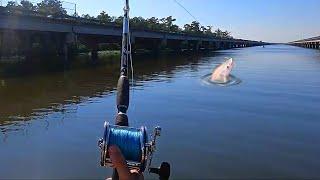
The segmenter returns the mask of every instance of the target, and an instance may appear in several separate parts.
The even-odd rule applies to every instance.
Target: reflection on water
[[[0,104],[0,126],[2,132],[21,129],[16,124],[34,119],[40,118],[44,118],[49,114],[53,112],[67,112],[76,104],[80,104],[84,102],[89,103],[93,97],[98,97],[102,98],[115,91],[118,78],[118,62],[113,62],[99,67],[93,67],[85,69],[80,69],[58,73],[50,73],[39,76],[33,76],[10,78],[1,81],[0,95],[1,99]],[[138,57],[139,59],[135,61],[135,81],[134,87],[141,90],[140,86],[144,86],[148,81],[155,82],[170,81],[174,73],[177,68],[183,68],[197,62],[199,58],[195,57],[188,58],[182,57],[174,57],[174,60],[166,57],[155,59],[148,59],[145,57]],[[9,126],[11,124],[14,126]]]
[[[320,108],[320,51],[287,46],[268,46],[239,49],[227,50],[204,56],[171,56],[155,58],[135,57],[135,81],[129,111],[130,125],[137,127],[144,125],[151,129],[157,125],[161,126],[163,130],[154,160],[155,165],[168,160],[172,166],[172,178],[177,179],[185,179],[240,178],[244,179],[263,178],[274,179],[295,178],[320,178],[318,156],[319,158],[320,144],[316,143],[320,137]],[[115,88],[118,77],[119,66],[118,62],[111,61],[103,66],[75,69],[60,73],[50,73],[38,75],[7,78],[0,76],[0,178],[67,179],[102,179],[111,174],[111,170],[99,167],[99,152],[96,142],[103,132],[103,121],[113,121],[116,112],[115,103]],[[215,66],[223,61],[225,57],[232,57],[237,60],[237,66],[232,73],[243,80],[240,84],[226,88],[211,85],[206,87],[198,81],[204,75],[210,73]],[[145,173],[146,178],[156,178]]]

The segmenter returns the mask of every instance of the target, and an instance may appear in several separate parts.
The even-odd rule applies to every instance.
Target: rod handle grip
[[[170,164],[167,162],[162,162],[160,167],[158,168],[150,168],[149,171],[151,173],[157,174],[159,175],[159,179],[162,180],[168,180],[170,176]]]

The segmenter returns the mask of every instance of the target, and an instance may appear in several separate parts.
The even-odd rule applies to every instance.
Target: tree
[[[218,29],[214,31],[216,32],[214,32],[216,37],[222,38],[223,36],[223,32],[218,28]]]
[[[150,18],[145,20],[146,22],[146,26],[148,29],[155,30],[161,30],[161,26],[159,22],[159,19],[154,17],[152,17]]]
[[[113,21],[116,25],[120,25],[119,26],[123,24],[123,16],[118,16],[120,17],[115,17],[114,16]]]
[[[175,19],[171,16],[168,16],[168,17],[160,19],[160,20],[163,25],[164,30],[163,28],[163,30],[170,31],[172,30],[173,22],[177,20]]]
[[[97,16],[97,20],[98,20],[102,23],[109,23],[113,21],[113,18],[110,16],[104,11],[103,11]]]
[[[88,15],[90,14],[83,14],[81,17],[85,19],[91,20],[95,20],[96,18],[93,16]]]
[[[135,17],[131,19],[130,20],[130,24],[132,27],[142,29],[147,28],[147,21],[142,17]],[[122,18],[121,21],[122,23]]]
[[[178,25],[173,25],[170,27],[170,31],[173,32],[181,32],[182,31],[179,27]]]
[[[194,21],[190,24],[185,24],[184,27],[184,32],[188,33],[197,34],[201,34],[202,32],[200,28],[200,23],[196,21]]]
[[[19,11],[20,5],[18,4],[14,1],[8,1],[6,7],[10,13],[12,13],[17,14],[22,12]]]
[[[223,37],[226,38],[232,38],[231,33],[227,31],[223,31],[225,32],[222,32]]]
[[[37,11],[41,13],[46,15],[47,16],[51,15],[57,17],[61,17],[66,15],[67,13],[67,12],[62,6],[62,5],[61,1],[57,0],[43,0],[43,1],[37,4]]]
[[[206,30],[204,32],[205,36],[206,35],[214,36],[214,34],[212,30],[213,28],[213,26],[207,26]]]
[[[14,9],[18,7],[19,5],[14,1],[8,1],[6,6],[10,11],[10,9]]]
[[[16,7],[17,5],[15,1],[8,1],[6,7],[8,8],[12,7]]]
[[[22,0],[20,3],[23,10],[36,11],[36,6],[33,5],[30,1],[26,0]]]

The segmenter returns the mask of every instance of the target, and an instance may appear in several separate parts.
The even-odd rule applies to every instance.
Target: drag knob
[[[158,174],[159,175],[159,179],[162,180],[168,180],[170,176],[170,164],[167,162],[162,162],[160,167],[158,168],[150,168],[150,173]]]

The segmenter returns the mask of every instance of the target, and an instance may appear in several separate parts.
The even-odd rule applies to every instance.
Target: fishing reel
[[[100,162],[101,166],[106,167],[112,167],[112,163],[109,155],[108,148],[112,145],[118,146],[126,160],[128,165],[129,169],[134,169],[140,172],[144,172],[147,167],[150,173],[154,173],[159,175],[160,179],[168,179],[170,175],[170,164],[164,161],[159,168],[151,168],[153,154],[156,150],[156,143],[157,139],[161,134],[161,127],[155,127],[153,134],[151,137],[151,141],[148,141],[148,137],[146,127],[136,128],[129,127],[123,126],[111,125],[107,122],[105,122],[104,127],[105,129],[103,138],[99,139],[98,145],[101,151],[101,157]]]

